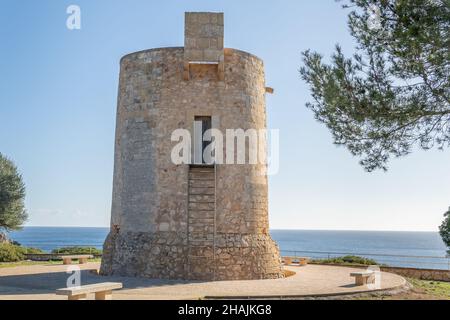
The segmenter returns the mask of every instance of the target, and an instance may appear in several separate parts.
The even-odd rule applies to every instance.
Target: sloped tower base
[[[243,235],[217,234],[216,239],[216,248],[204,248],[194,257],[190,256],[191,250],[187,244],[186,234],[173,232],[141,233],[128,232],[124,233],[116,232],[111,232],[105,242],[101,270],[101,275],[114,275],[166,279],[203,280],[209,281],[220,280],[251,280],[280,278],[284,277],[279,258],[279,251],[278,247],[269,235]]]

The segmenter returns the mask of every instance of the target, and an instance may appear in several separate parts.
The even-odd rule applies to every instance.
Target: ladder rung
[[[214,202],[208,201],[190,201],[189,199],[189,203],[194,204],[213,204],[216,202],[212,201]],[[209,210],[204,210],[207,211]],[[213,211],[215,210],[210,210]]]

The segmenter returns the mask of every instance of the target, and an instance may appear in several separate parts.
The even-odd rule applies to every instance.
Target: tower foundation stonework
[[[211,127],[225,133],[227,129],[266,129],[265,79],[263,62],[256,56],[239,50],[223,48],[223,13],[186,13],[185,47],[151,49],[127,55],[121,59],[115,146],[115,156],[111,230],[105,242],[101,268],[101,274],[172,279],[215,280],[235,280],[281,278],[283,274],[278,247],[269,234],[267,165],[263,163],[251,164],[225,164],[205,165],[175,164],[171,157],[175,144],[170,137],[176,129],[185,129],[194,135],[194,123],[199,117],[211,119]]]

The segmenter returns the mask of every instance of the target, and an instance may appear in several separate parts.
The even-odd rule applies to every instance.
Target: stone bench
[[[95,300],[112,300],[112,290],[121,289],[123,287],[122,283],[99,283],[97,284],[88,285],[82,286],[69,288],[65,288],[56,290],[56,295],[63,295],[68,297],[68,300],[86,300],[88,294],[95,293]]]
[[[359,272],[352,272],[350,275],[351,277],[355,277],[355,283],[357,286],[361,286],[374,283],[375,281],[375,272],[373,271],[363,271]]]
[[[297,261],[300,266],[304,266],[307,265],[310,259],[311,258],[305,257],[282,257],[283,263],[286,265],[290,265],[294,262],[292,261]]]
[[[295,258],[297,259],[300,266],[304,266],[307,265],[310,259],[309,257],[297,257],[299,258]]]
[[[86,264],[88,261],[88,259],[92,259],[93,257],[93,255],[71,255],[69,256],[61,256],[59,257],[63,260],[63,264],[65,265],[69,265],[72,264],[72,260],[77,259],[78,259],[80,265],[81,264]]]

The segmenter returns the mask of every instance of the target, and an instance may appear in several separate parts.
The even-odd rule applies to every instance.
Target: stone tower
[[[171,136],[176,129],[184,129],[192,134],[192,145],[202,145],[195,137],[194,123],[201,123],[207,128],[217,129],[224,133],[227,129],[266,129],[265,95],[266,91],[263,62],[254,55],[234,49],[224,49],[224,25],[222,13],[185,13],[185,47],[151,49],[126,55],[121,60],[115,146],[115,158],[111,230],[105,242],[101,270],[102,274],[174,279],[213,280],[232,280],[278,278],[283,277],[278,247],[269,235],[267,165],[263,163],[251,164],[203,164],[203,159],[197,164],[175,164],[171,157],[174,145]],[[196,158],[195,146],[192,155]]]

